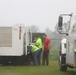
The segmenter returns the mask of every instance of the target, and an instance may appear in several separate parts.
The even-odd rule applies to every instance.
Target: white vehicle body
[[[0,27],[0,62],[1,64],[6,63],[10,63],[8,62],[12,63],[13,62],[14,63],[17,59],[17,62],[22,62],[27,60],[25,60],[26,58],[28,53],[27,50],[27,46],[29,45],[30,41],[29,37],[32,37],[28,34],[31,34],[28,29],[26,30],[25,31],[25,27],[21,25],[17,25],[15,26],[9,27],[5,26],[7,27],[3,26],[5,27]]]
[[[20,26],[15,26],[13,27],[0,27],[0,56],[19,56],[23,55],[23,41],[24,37],[23,39],[25,31],[24,27]]]
[[[61,41],[61,53],[62,59],[59,60],[63,60],[65,58],[65,62],[64,63],[62,62],[61,67],[61,70],[66,70],[66,68],[67,67],[63,66],[62,65],[66,65],[68,67],[76,68],[76,14],[61,14],[59,18],[60,23],[59,21],[58,29],[59,33],[64,34],[66,34],[67,38],[62,40]],[[65,16],[70,16],[70,20],[68,21],[69,23],[68,25],[68,22],[65,28],[63,22],[63,17],[67,17]],[[66,48],[65,46],[66,43]],[[68,27],[70,28],[67,28]],[[65,56],[64,55],[65,53]]]
[[[66,54],[66,45],[67,39],[65,38],[64,37],[61,41],[61,52],[62,54]]]

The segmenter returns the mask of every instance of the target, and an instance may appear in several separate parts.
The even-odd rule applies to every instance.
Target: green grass
[[[49,66],[0,66],[0,75],[76,75],[75,71],[76,73],[76,69],[68,69],[68,71],[66,72],[62,72],[59,70],[59,66],[57,61],[51,61]]]
[[[49,59],[52,60],[59,60],[59,49],[51,49],[49,55]]]

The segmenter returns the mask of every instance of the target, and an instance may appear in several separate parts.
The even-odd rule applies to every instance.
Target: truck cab
[[[74,68],[76,68],[76,14],[61,14],[59,17],[58,25],[57,29],[60,34],[65,34],[67,38],[66,39],[66,43],[65,41],[66,45],[66,51],[64,56],[63,54],[65,50],[65,48],[63,48],[63,43],[61,43],[61,48],[62,46],[61,53],[62,51],[61,56],[60,63],[61,61],[60,68],[61,71],[66,71],[67,69],[67,67]],[[60,41],[63,42],[63,40]],[[66,62],[63,62],[64,61]]]

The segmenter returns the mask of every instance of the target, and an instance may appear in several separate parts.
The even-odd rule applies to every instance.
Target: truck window
[[[69,30],[70,20],[70,16],[63,16],[63,23],[62,30],[63,32],[67,32]]]

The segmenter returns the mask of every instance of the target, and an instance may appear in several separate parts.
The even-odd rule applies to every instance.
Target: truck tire
[[[60,57],[60,71],[67,71],[66,59],[66,55],[64,54],[63,53]]]

